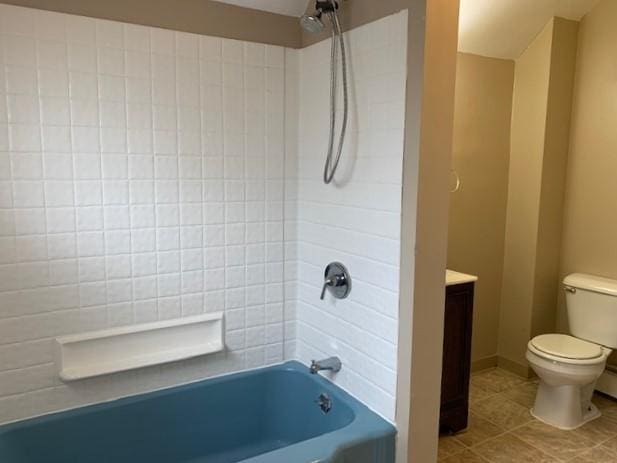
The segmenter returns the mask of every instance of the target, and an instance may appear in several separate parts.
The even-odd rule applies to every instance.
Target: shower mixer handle
[[[325,279],[322,289],[320,299],[323,300],[325,296],[326,291],[329,287],[333,287],[338,285],[340,279],[344,279],[344,276],[340,276],[334,275],[336,276],[330,277]]]
[[[346,298],[351,290],[351,278],[345,266],[338,262],[331,262],[326,268],[324,274],[324,281],[320,298],[322,301],[325,297],[326,290],[330,290],[331,294],[338,299],[342,299]]]

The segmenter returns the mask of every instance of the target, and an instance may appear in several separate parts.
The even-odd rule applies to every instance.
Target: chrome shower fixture
[[[321,20],[322,14],[320,11],[312,15],[303,15],[300,20],[302,27],[307,31],[311,33],[319,33],[324,30],[325,26]]]
[[[330,132],[327,152],[323,175],[323,181],[327,184],[331,183],[338,166],[342,153],[347,126],[348,116],[348,94],[347,63],[344,39],[337,12],[339,5],[335,0],[328,0],[323,1],[317,0],[315,14],[301,16],[300,23],[305,30],[311,33],[321,33],[325,28],[322,18],[324,14],[330,19],[332,34],[330,77]],[[338,85],[338,62],[339,48],[340,50],[340,65],[342,72],[343,94],[343,117],[341,123],[336,156],[334,156],[334,149],[337,113],[336,108]]]
[[[338,9],[338,3],[332,0],[319,1],[316,1],[315,12],[313,15],[305,14],[300,19],[301,26],[308,32],[313,33],[319,33],[324,30],[325,26],[322,20],[323,13],[328,14]]]

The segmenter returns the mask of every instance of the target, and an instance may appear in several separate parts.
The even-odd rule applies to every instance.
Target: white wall
[[[119,23],[0,5],[0,284],[0,422],[171,385],[212,375],[279,362],[283,356],[283,274],[284,48],[219,39]],[[183,316],[225,309],[228,353],[66,385],[57,380],[52,362],[52,339],[58,335]]]
[[[342,160],[334,184],[324,186],[322,178],[329,124],[329,75],[330,41],[322,42],[299,51],[299,102],[298,159],[291,163],[296,167],[296,190],[288,187],[288,193],[296,195],[296,216],[288,217],[290,233],[285,238],[296,239],[297,287],[287,292],[288,301],[295,297],[296,335],[296,357],[303,362],[338,354],[344,366],[333,380],[386,418],[394,421],[395,413],[399,288],[399,269],[403,144],[406,69],[407,13],[403,12],[355,29],[348,34],[350,90],[350,124]],[[352,291],[347,300],[337,300],[328,295],[323,302],[319,299],[325,266],[332,261],[340,261],[348,268],[352,279]]]

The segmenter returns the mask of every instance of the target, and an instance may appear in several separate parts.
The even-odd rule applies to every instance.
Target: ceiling
[[[215,0],[224,3],[232,4],[243,7],[261,10],[280,14],[290,16],[300,17],[305,13],[307,6],[310,0]]]
[[[497,58],[515,59],[523,52],[553,16],[557,16],[568,19],[579,20],[601,0],[461,0],[459,26],[459,51]],[[224,3],[291,16],[299,17],[306,11],[308,4],[314,0],[215,0]]]
[[[597,4],[600,0],[461,0],[459,27],[459,51],[497,58],[515,59],[523,52],[553,16],[557,16],[568,19],[579,20]]]

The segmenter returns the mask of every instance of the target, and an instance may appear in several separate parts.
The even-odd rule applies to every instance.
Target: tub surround
[[[0,423],[283,361],[283,248],[285,48],[191,34],[0,4],[0,64],[0,388]],[[54,337],[224,311],[226,351],[213,355],[65,384],[59,381],[53,359]]]
[[[337,354],[346,366],[331,379],[389,420],[395,420],[396,391],[401,197],[406,67],[407,15],[406,11],[345,33],[349,44],[352,116],[338,184],[325,188],[320,181],[327,136],[320,137],[322,87],[328,76],[329,43],[321,42],[301,51],[0,4],[0,65],[0,153],[0,209],[0,422],[12,421],[294,359],[304,362]],[[53,356],[53,339],[61,336],[192,316],[223,311],[226,351],[203,357],[68,383],[59,382]],[[345,303],[318,302],[324,265],[333,260],[342,261],[351,271],[355,289]],[[323,236],[337,238],[325,244]]]
[[[451,286],[465,283],[476,282],[479,278],[476,276],[462,273],[447,269],[446,271],[445,282],[446,286]]]
[[[385,417],[394,422],[396,398],[402,187],[406,61],[407,12],[404,11],[352,30],[346,34],[349,59],[350,118],[344,150],[333,185],[324,185],[322,181],[324,157],[327,150],[328,118],[323,116],[328,107],[328,97],[330,42],[322,41],[299,51],[297,64],[299,107],[296,157],[286,160],[293,169],[288,175],[286,192],[289,199],[286,218],[288,265],[294,278],[286,295],[289,313],[295,314],[295,329],[287,340],[295,344],[295,357],[303,363],[336,355],[343,360],[343,369],[331,379]],[[336,300],[328,293],[324,300],[319,300],[325,266],[336,260],[347,267],[353,282],[351,293],[345,300]]]

